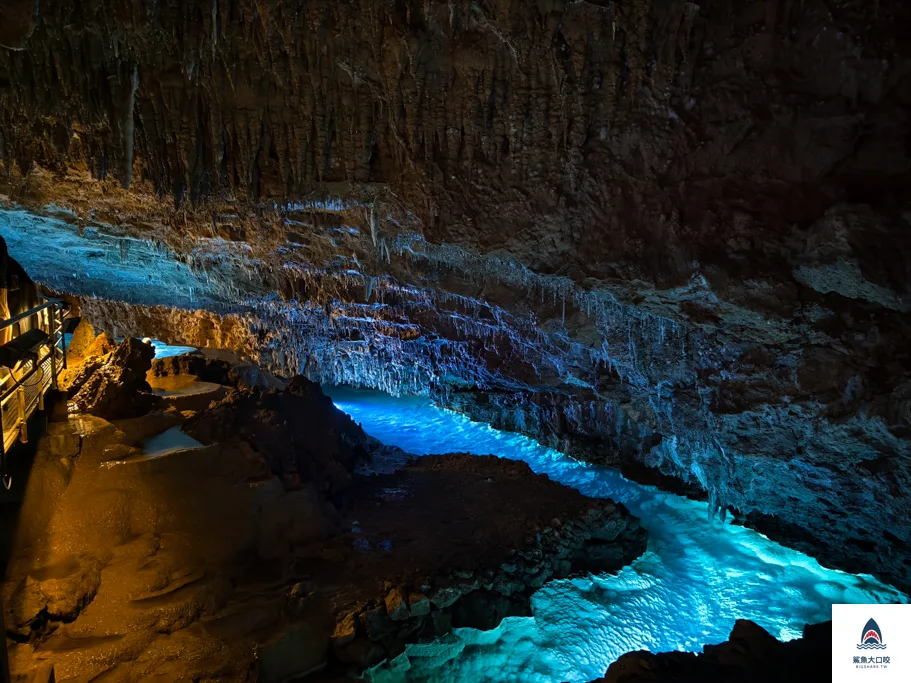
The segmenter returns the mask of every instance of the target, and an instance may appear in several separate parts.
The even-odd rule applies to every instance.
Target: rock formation
[[[71,387],[74,392],[72,406],[74,411],[109,418],[131,417],[147,411],[150,401],[150,388],[146,380],[146,375],[151,367],[154,351],[151,345],[137,339],[129,338],[122,341],[103,361],[100,356],[90,355],[83,367],[83,372],[75,374]]]
[[[37,282],[78,296],[92,319],[110,332],[205,339],[242,352],[279,374],[407,392],[432,392],[440,401],[572,453],[706,496],[720,515],[730,508],[748,523],[839,568],[873,573],[906,589],[911,585],[909,506],[909,295],[909,50],[903,33],[911,8],[900,0],[730,0],[719,2],[449,0],[291,3],[282,0],[151,4],[123,0],[63,1],[41,9],[26,52],[0,52],[0,136],[6,204],[0,231]]]
[[[0,46],[10,49],[19,50],[24,48],[35,27],[38,3],[33,0],[6,0],[0,7]]]
[[[344,676],[401,652],[407,643],[444,634],[454,627],[494,628],[504,616],[529,613],[531,593],[551,579],[589,571],[617,571],[646,551],[646,533],[624,507],[605,500],[594,501],[534,473],[523,463],[466,455],[425,456],[388,475],[359,474],[355,467],[369,458],[406,460],[368,435],[324,395],[318,385],[297,376],[283,390],[238,389],[198,412],[160,398],[156,404],[136,400],[138,382],[123,382],[116,404],[148,409],[138,416],[110,421],[83,412],[49,422],[29,477],[3,594],[12,673],[23,678],[51,668],[58,680],[102,676],[130,682],[149,676],[274,683],[322,669]],[[137,369],[114,361],[145,354],[148,345],[128,338],[112,352],[103,368],[93,370],[77,396],[98,383],[96,407],[111,407],[107,388],[115,372]],[[155,364],[150,380],[195,377],[167,372],[190,369],[236,377],[236,366],[193,355]],[[98,346],[91,333],[83,328],[77,349]],[[94,367],[95,357],[88,355],[83,367]]]
[[[334,494],[346,487],[356,466],[382,449],[382,445],[364,433],[349,416],[337,409],[317,385],[302,377],[296,377],[283,392],[254,389],[231,393],[221,402],[189,420],[184,428],[187,433],[204,443],[244,443],[267,460],[273,474],[282,478],[286,488],[295,489],[304,484],[314,485],[318,491]]]
[[[725,683],[732,681],[747,683],[763,683],[770,680],[799,683],[816,680],[830,680],[832,670],[832,635],[831,622],[805,627],[803,638],[785,643],[780,642],[755,623],[739,619],[735,624],[729,640],[718,645],[707,645],[702,654],[672,652],[656,654],[645,652],[634,652],[623,656],[610,667],[605,677],[592,683]]]
[[[354,664],[356,670],[402,653],[406,643],[443,635],[452,627],[495,628],[504,617],[530,615],[530,595],[550,580],[586,572],[616,572],[645,551],[647,534],[623,507],[604,501],[592,501],[532,473],[526,464],[491,457],[457,454],[423,457],[394,474],[359,479],[350,493],[351,506],[345,517],[353,523],[351,536],[319,549],[311,557],[312,581],[330,583],[329,575],[343,588],[328,595],[339,617],[332,638],[333,651],[340,661]],[[373,587],[377,575],[387,577],[379,596]],[[361,552],[351,554],[351,545]]]
[[[150,372],[155,377],[169,377],[182,375],[191,376],[200,381],[209,382],[225,385],[232,384],[230,376],[231,370],[231,364],[224,360],[209,358],[202,354],[192,353],[155,359],[152,364]]]

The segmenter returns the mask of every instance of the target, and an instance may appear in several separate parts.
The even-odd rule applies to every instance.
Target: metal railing
[[[16,325],[20,337],[22,322],[34,316],[38,318],[38,328],[47,334],[47,339],[41,343],[37,349],[17,364],[17,368],[9,368],[9,374],[0,387],[0,424],[2,428],[2,439],[0,443],[0,479],[7,490],[11,485],[11,480],[7,472],[7,453],[17,439],[24,443],[28,441],[27,422],[34,411],[44,409],[44,396],[50,388],[57,389],[57,376],[66,366],[66,342],[64,334],[64,321],[68,305],[56,299],[47,299],[44,303],[5,321],[0,321],[0,330]]]

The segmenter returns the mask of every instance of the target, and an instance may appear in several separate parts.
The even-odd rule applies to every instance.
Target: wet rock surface
[[[150,373],[157,378],[184,375],[191,375],[200,381],[225,385],[230,384],[229,375],[232,367],[227,361],[208,358],[202,354],[184,354],[156,359],[152,362]]]
[[[246,443],[253,452],[263,455],[273,474],[280,477],[288,489],[295,489],[309,483],[320,491],[335,494],[347,486],[355,467],[383,449],[382,444],[365,434],[351,418],[336,408],[329,397],[325,396],[318,385],[302,377],[293,378],[284,391],[266,391],[254,388],[231,393],[222,401],[190,419],[184,428],[187,433],[204,443]]]
[[[224,358],[214,358],[201,352],[167,357],[153,361],[151,376],[159,378],[182,376],[192,376],[199,381],[234,387],[241,390],[256,389],[267,391],[272,389],[284,390],[288,384],[270,373],[248,362],[239,361],[234,354],[223,354],[231,360]]]
[[[906,589],[911,585],[909,484],[909,263],[908,48],[903,32],[910,6],[902,0],[802,2],[538,2],[316,3],[306,12],[289,2],[190,3],[184,8],[106,0],[91,5],[62,1],[40,13],[27,52],[0,52],[6,116],[0,122],[6,204],[0,223],[11,248],[41,252],[22,259],[37,281],[82,296],[108,328],[240,349],[279,374],[407,392],[426,391],[485,420],[492,413],[552,446],[706,496],[720,514],[728,508],[782,540],[849,571],[869,571]],[[60,268],[81,253],[79,268]],[[85,68],[87,54],[104,68]],[[856,528],[890,530],[860,536]]]
[[[369,437],[308,380],[295,377],[284,390],[240,389],[199,412],[159,402],[158,410],[127,419],[110,420],[82,412],[48,424],[48,435],[41,439],[25,495],[16,542],[3,587],[11,668],[18,681],[51,667],[57,680],[103,677],[124,683],[150,677],[276,682],[318,671],[343,676],[400,653],[406,643],[437,637],[458,626],[492,629],[506,616],[528,614],[530,594],[552,579],[589,571],[617,571],[645,551],[646,534],[623,507],[604,500],[594,501],[532,472],[524,463],[458,454],[420,458],[389,475],[355,474],[362,461],[389,457],[400,467],[404,457]],[[201,369],[197,357],[157,363],[155,380],[196,378],[181,371]],[[180,426],[204,442],[166,439]],[[111,352],[112,357],[140,342],[128,340]]]
[[[802,638],[784,643],[777,640],[755,623],[745,620],[737,620],[729,640],[718,645],[706,645],[702,654],[633,652],[623,656],[611,666],[605,676],[592,683],[726,683],[730,681],[742,681],[746,683],[761,683],[772,680],[798,683],[831,679],[832,657],[832,639],[831,622],[806,626]]]
[[[351,504],[344,520],[351,532],[302,559],[321,595],[326,595],[340,619],[333,637],[333,649],[340,661],[371,665],[402,652],[406,643],[442,635],[451,628],[468,627],[486,630],[496,627],[504,617],[530,615],[530,595],[548,581],[580,573],[617,571],[644,552],[648,536],[622,505],[592,500],[532,473],[526,464],[493,457],[454,454],[423,457],[394,474],[356,479],[350,490]],[[381,587],[375,576],[385,577]]]
[[[131,338],[123,340],[103,361],[100,356],[89,356],[89,362],[82,365],[82,371],[75,374],[72,387],[75,391],[71,402],[73,411],[109,418],[125,418],[146,412],[152,403],[151,389],[146,380],[154,355],[154,349],[150,344]]]

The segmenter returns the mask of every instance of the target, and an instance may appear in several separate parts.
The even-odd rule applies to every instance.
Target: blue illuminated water
[[[188,354],[196,351],[196,347],[178,346],[173,346],[156,339],[149,339],[155,351],[154,359],[157,359]],[[71,344],[72,333],[66,333],[64,335],[67,346]],[[122,341],[122,337],[115,340]]]
[[[655,652],[676,650],[701,651],[702,645],[726,641],[736,618],[750,618],[784,641],[800,636],[804,624],[830,620],[832,603],[907,602],[907,596],[873,578],[823,568],[812,558],[774,543],[757,532],[736,525],[707,522],[707,505],[627,481],[615,470],[582,463],[516,434],[499,431],[455,413],[436,408],[425,398],[394,398],[384,394],[347,389],[329,389],[335,403],[379,440],[419,455],[462,451],[526,461],[532,469],[590,496],[623,502],[651,534],[647,552],[619,574],[550,582],[532,597],[533,617],[505,619],[499,628],[486,632],[462,628],[438,642],[409,646],[402,656],[368,673],[374,682],[420,681],[474,683],[478,681],[569,682],[587,681],[600,676],[622,653],[642,649]]]

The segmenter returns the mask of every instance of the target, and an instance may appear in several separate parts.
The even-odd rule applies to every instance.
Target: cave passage
[[[158,359],[178,356],[196,351],[195,347],[182,346],[176,345],[170,345],[156,339],[149,339],[150,342],[155,352],[154,358]],[[70,344],[73,336],[71,332],[64,335],[67,345]],[[118,342],[123,341],[119,337]]]
[[[497,680],[548,681],[588,681],[601,675],[620,655],[632,651],[701,651],[703,645],[726,641],[736,618],[753,620],[781,640],[799,639],[804,624],[830,620],[832,603],[876,603],[907,602],[909,597],[869,576],[826,569],[810,556],[781,546],[757,532],[735,524],[707,523],[707,505],[625,480],[616,470],[577,461],[521,435],[500,431],[456,413],[435,407],[428,398],[396,398],[377,392],[334,387],[327,391],[338,407],[351,415],[371,436],[415,454],[469,452],[525,461],[535,471],[594,498],[610,498],[627,506],[649,532],[648,552],[618,574],[548,582],[533,598],[533,618],[509,618],[493,631],[459,629],[435,643],[409,645],[404,655],[369,672],[374,682],[411,681],[471,682],[488,679],[494,670]]]
[[[0,683],[194,681],[229,683],[348,682],[799,683],[889,667],[877,681],[911,680],[911,661],[877,661],[858,651],[872,622],[881,646],[901,637],[881,611],[905,611],[904,638],[911,641],[911,40],[911,0],[55,0],[0,0],[0,464],[0,607],[7,648],[0,648]],[[865,611],[847,641],[847,609]]]

